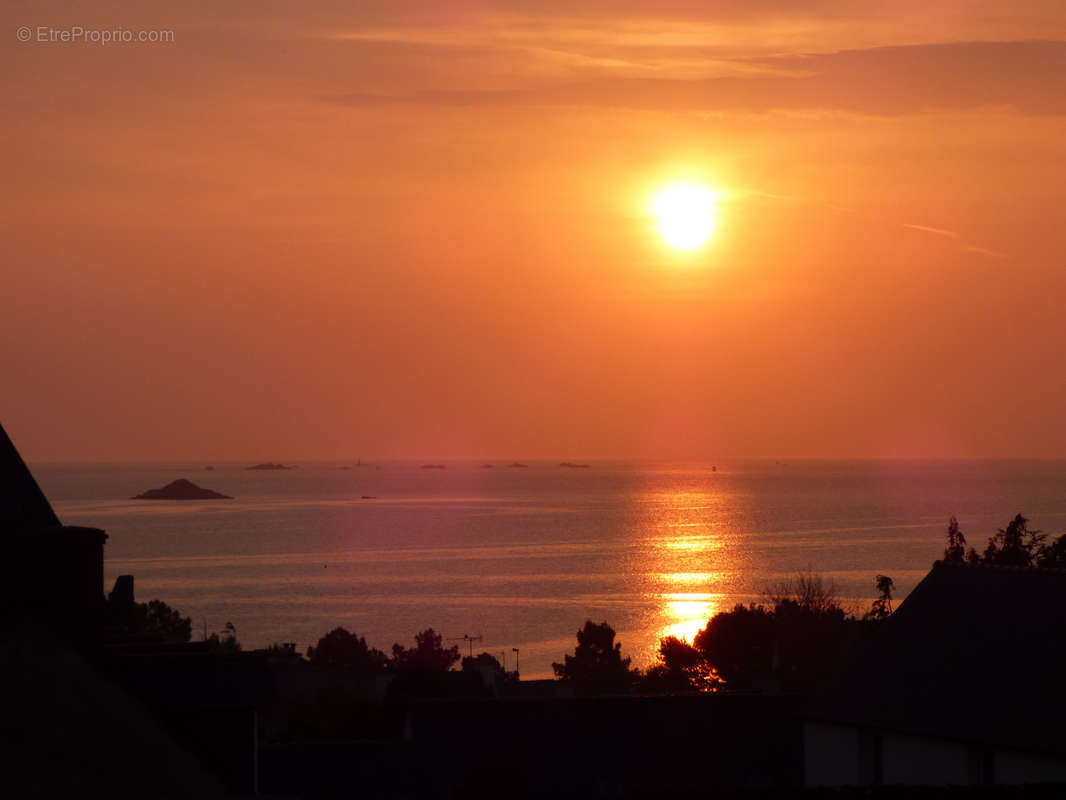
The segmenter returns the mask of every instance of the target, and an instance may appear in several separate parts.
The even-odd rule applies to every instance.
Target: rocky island
[[[232,497],[198,486],[187,479],[178,479],[159,489],[149,490],[140,495],[135,496],[130,499],[159,500],[193,500],[216,499],[233,499]]]
[[[295,469],[295,466],[291,466],[278,463],[269,463],[269,462],[255,465],[245,468],[249,470],[284,470]]]

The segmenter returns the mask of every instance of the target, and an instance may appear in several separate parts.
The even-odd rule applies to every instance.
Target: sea
[[[159,598],[192,619],[194,639],[220,631],[231,622],[245,650],[292,641],[300,652],[340,625],[388,653],[395,642],[411,647],[416,633],[431,627],[464,653],[490,652],[525,679],[552,677],[552,664],[572,652],[584,621],[608,622],[635,667],[652,664],[663,636],[691,639],[714,614],[740,603],[762,602],[778,587],[804,573],[820,576],[851,612],[862,614],[874,599],[877,575],[891,576],[898,604],[943,553],[948,519],[955,514],[969,543],[982,550],[988,538],[1018,513],[1052,537],[1066,532],[1066,461],[770,461],[703,463],[590,462],[587,466],[502,461],[486,463],[299,463],[291,470],[251,470],[245,464],[33,464],[32,470],[63,523],[105,529],[105,591],[119,575],[133,574],[138,602]],[[181,477],[233,497],[229,500],[169,502],[128,499]]]

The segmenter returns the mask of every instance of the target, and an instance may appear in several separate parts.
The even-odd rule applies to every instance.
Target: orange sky
[[[28,460],[408,458],[1064,457],[1066,453],[1063,311],[1066,306],[1066,10],[1060,0],[655,2],[521,3],[359,2],[113,2],[105,9],[47,1],[3,4],[0,125],[6,175],[1,196],[0,418]],[[706,247],[685,255],[666,248],[646,211],[649,194],[674,179],[702,181],[720,193],[716,234]],[[111,44],[37,41],[39,27],[60,30],[173,30],[173,43]],[[35,40],[17,42],[18,27],[29,26]]]

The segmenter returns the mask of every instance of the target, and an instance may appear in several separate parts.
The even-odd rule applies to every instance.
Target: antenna
[[[449,641],[466,641],[468,644],[468,654],[472,659],[472,645],[474,641],[480,641],[483,639],[483,635],[471,636],[464,633],[463,637],[449,639]]]

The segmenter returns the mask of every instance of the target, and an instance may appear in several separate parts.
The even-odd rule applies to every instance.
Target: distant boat
[[[717,471],[717,467],[716,465],[712,465],[712,472],[716,472]]]
[[[215,468],[211,465],[207,465],[203,468],[207,471],[213,471]]]
[[[495,467],[495,465],[493,464],[485,463],[487,464],[482,464],[481,467],[483,469],[490,469]]]
[[[159,489],[149,490],[132,498],[138,500],[197,500],[220,499],[234,499],[231,497],[199,486],[186,479],[178,479]]]
[[[288,466],[283,464],[277,463],[266,462],[247,467],[248,470],[284,470],[295,469],[295,466]]]
[[[370,499],[377,499],[376,496],[361,495],[361,499],[365,500]]]
[[[584,463],[562,462],[557,466],[564,468],[589,468],[590,464]]]

